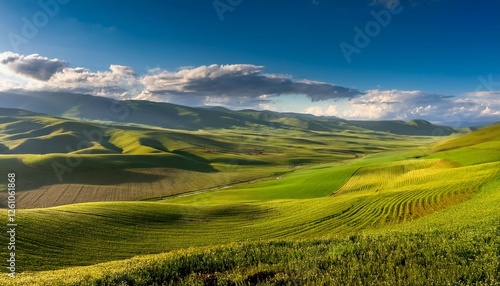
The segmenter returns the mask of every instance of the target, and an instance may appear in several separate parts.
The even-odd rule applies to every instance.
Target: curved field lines
[[[454,167],[451,162],[441,159],[436,159],[432,160],[408,160],[374,166],[363,167],[357,170],[351,177],[338,191],[334,193],[335,196],[353,193],[365,193],[389,191],[402,186],[417,183],[420,181],[426,181],[426,176]]]
[[[17,192],[18,208],[39,208],[86,202],[113,201],[125,201],[166,198],[188,192],[193,192],[222,186],[265,176],[266,172],[247,172],[243,175],[235,172],[217,172],[209,173],[169,168],[135,168],[132,169],[78,170],[67,176],[64,182],[56,184],[43,184],[47,178],[36,180],[32,178],[32,183],[28,184],[29,178],[25,179],[25,185]],[[7,193],[0,193],[0,200],[6,201]],[[45,172],[46,178],[54,174]]]
[[[480,165],[436,170],[408,185],[398,189],[360,194],[356,192],[349,192],[336,196],[311,199],[279,200],[255,203],[203,205],[176,204],[160,202],[116,202],[79,204],[43,209],[21,210],[18,218],[25,223],[20,233],[23,237],[19,253],[26,257],[24,267],[31,270],[54,269],[64,266],[85,265],[126,258],[141,254],[156,253],[182,248],[222,244],[237,241],[249,241],[283,238],[313,238],[351,233],[361,230],[380,228],[382,226],[415,219],[435,212],[468,199],[486,182],[499,177],[500,162]],[[31,248],[27,246],[43,244],[42,248]],[[47,255],[59,259],[46,261]],[[373,176],[374,170],[365,174]],[[402,168],[390,166],[393,170]],[[381,170],[387,170],[386,166],[382,166]],[[405,170],[417,169],[409,167]],[[385,184],[387,179],[382,177]]]
[[[412,160],[362,168],[357,171],[333,196],[338,199],[359,198],[359,203],[344,215],[349,216],[349,223],[360,225],[380,225],[380,224],[401,222],[418,218],[471,198],[476,191],[480,189],[482,185],[491,179],[497,177],[500,163],[492,163],[462,167],[457,167],[445,160],[439,159],[435,160]]]

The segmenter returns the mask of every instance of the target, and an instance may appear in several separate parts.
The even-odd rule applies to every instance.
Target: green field
[[[19,224],[16,243],[17,277],[13,280],[5,274],[0,275],[0,285],[448,285],[500,285],[500,125],[492,125],[467,134],[456,134],[446,137],[395,134],[366,129],[311,130],[297,127],[283,129],[266,126],[184,131],[148,126],[115,125],[95,126],[104,136],[69,154],[65,151],[69,136],[73,136],[75,147],[84,139],[78,129],[92,130],[93,123],[36,115],[23,119],[9,114],[0,124],[0,142],[7,151],[0,158],[2,173],[15,171],[19,180],[17,220]],[[78,161],[61,181],[54,175],[53,164],[68,165],[69,160]],[[37,150],[40,141],[54,142],[50,150]],[[7,257],[6,247],[1,249],[0,256]],[[429,126],[424,122],[414,121],[413,125]]]
[[[196,192],[250,181],[261,178],[275,177],[309,165],[346,161],[390,149],[409,149],[436,141],[436,137],[410,137],[367,130],[351,131],[342,128],[329,131],[313,131],[291,127],[273,128],[263,125],[257,125],[249,128],[216,129],[192,131],[167,129],[152,126],[106,125],[51,117],[44,115],[11,110],[5,115],[0,117],[0,146],[5,146],[0,158],[0,170],[16,170],[24,179],[19,182],[19,207],[24,208],[46,207],[85,202],[136,200],[167,197],[187,192]],[[4,206],[5,194],[0,194],[0,205]]]

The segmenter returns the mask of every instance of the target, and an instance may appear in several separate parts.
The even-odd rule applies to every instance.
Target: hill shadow
[[[139,140],[139,144],[145,146],[165,152],[169,152],[168,148],[167,148],[159,141],[154,139],[148,138],[140,138]]]

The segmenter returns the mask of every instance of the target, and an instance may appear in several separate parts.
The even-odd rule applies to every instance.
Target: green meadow
[[[0,285],[500,285],[500,124],[484,127],[474,131],[464,130],[442,137],[415,134],[400,134],[383,131],[382,122],[371,129],[359,122],[356,128],[345,123],[329,131],[311,129],[294,120],[276,119],[284,128],[251,124],[245,127],[187,130],[130,124],[114,125],[45,116],[13,113],[0,118],[0,144],[4,150],[0,158],[1,173],[16,171],[19,183],[16,219],[19,223],[16,245],[17,272],[15,280],[1,273]],[[409,125],[430,128],[425,122],[415,121]],[[397,131],[401,123],[392,123],[385,128]],[[82,133],[82,129],[94,133],[93,141]],[[7,248],[1,247],[0,257],[8,257]],[[2,218],[8,215],[2,204]],[[246,110],[246,116],[259,116]],[[4,233],[1,240],[6,243],[8,236]]]

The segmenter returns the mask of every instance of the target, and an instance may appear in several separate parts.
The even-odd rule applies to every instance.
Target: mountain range
[[[409,122],[395,120],[373,121],[346,120],[335,117],[320,117],[308,114],[292,113],[283,113],[271,111],[243,110],[235,111],[220,107],[189,107],[169,103],[134,100],[116,100],[111,98],[80,94],[57,92],[24,92],[20,93],[6,92],[0,92],[0,108],[18,109],[60,117],[102,123],[137,125],[145,125],[173,129],[190,130],[209,129],[254,128],[261,126],[265,126],[282,129],[296,129],[316,131],[355,130],[369,130],[404,135],[445,136],[453,133],[472,130],[468,128],[455,128],[446,126],[436,125],[424,120],[413,120]]]

